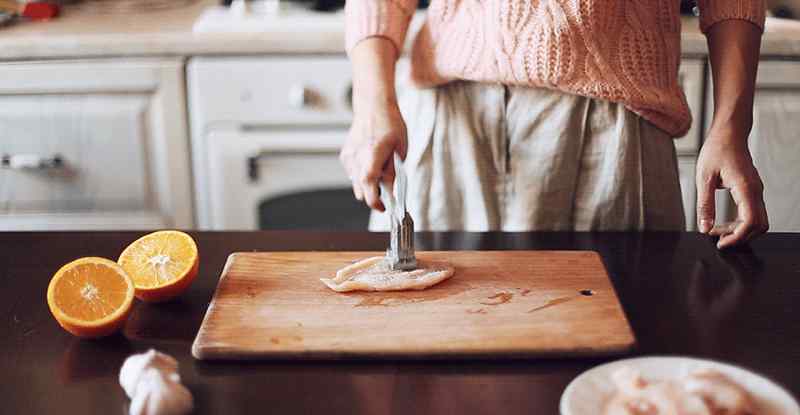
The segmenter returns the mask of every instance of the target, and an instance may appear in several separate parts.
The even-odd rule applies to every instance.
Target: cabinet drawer
[[[190,102],[194,111],[212,115],[213,120],[252,124],[304,125],[313,124],[349,124],[351,117],[350,97],[351,89],[351,66],[345,55],[329,56],[318,56],[259,58],[193,58],[188,67]]]
[[[159,226],[190,227],[192,220],[182,61],[167,59],[56,61],[0,64],[0,229],[100,229],[145,228]]]
[[[0,210],[9,213],[33,213],[118,210],[125,209],[144,209],[147,203],[147,188],[146,128],[140,123],[148,117],[148,95],[130,94],[121,96],[99,95],[46,95],[0,96],[0,105],[3,109],[0,119],[0,130],[5,139],[0,142],[0,154],[4,159],[0,175]],[[51,163],[55,159],[61,163]]]

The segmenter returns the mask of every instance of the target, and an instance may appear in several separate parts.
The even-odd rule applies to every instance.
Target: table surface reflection
[[[194,360],[189,351],[228,255],[237,251],[340,250],[385,250],[387,234],[371,233],[265,232],[193,232],[201,254],[200,274],[190,290],[177,301],[155,306],[137,302],[124,332],[102,340],[80,340],[64,332],[51,317],[44,298],[50,276],[63,264],[82,255],[116,258],[124,247],[145,232],[0,232],[0,364],[3,411],[22,414],[55,413],[66,409],[71,413],[126,414],[128,402],[116,378],[125,356],[153,348],[172,354],[180,361],[181,376],[195,397],[196,414],[328,413],[365,414],[514,413],[557,414],[559,397],[568,383],[582,371],[611,359],[452,361],[388,361],[207,363]],[[800,234],[769,234],[752,243],[750,247],[719,253],[708,236],[688,233],[420,233],[416,242],[419,250],[494,250],[499,249],[596,250],[601,254],[639,343],[634,355],[682,355],[714,359],[754,370],[782,384],[797,397],[800,389]]]

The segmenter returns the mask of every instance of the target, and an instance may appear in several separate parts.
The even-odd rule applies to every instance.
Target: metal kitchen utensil
[[[390,244],[386,254],[387,262],[392,270],[412,270],[417,267],[417,263],[414,250],[414,225],[413,220],[407,211],[406,202],[407,178],[405,174],[402,161],[396,153],[394,159],[395,174],[394,193],[382,181],[380,185],[381,199],[389,215],[390,221]]]

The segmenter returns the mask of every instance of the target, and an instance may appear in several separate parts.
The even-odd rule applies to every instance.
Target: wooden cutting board
[[[360,259],[383,254],[379,252],[292,252],[236,253],[230,256],[224,268],[216,291],[193,345],[192,352],[197,359],[355,358],[447,358],[483,357],[487,358],[589,356],[623,353],[634,346],[635,340],[598,253],[589,251],[439,251],[418,253],[419,260],[449,261],[456,269],[454,277],[424,291],[335,293],[318,279],[332,276],[339,269]]]

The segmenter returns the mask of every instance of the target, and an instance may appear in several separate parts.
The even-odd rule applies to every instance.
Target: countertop
[[[195,361],[190,354],[191,344],[201,322],[227,256],[233,251],[320,250],[383,250],[388,235],[375,233],[193,232],[201,253],[200,274],[188,292],[177,301],[156,306],[137,302],[123,334],[99,340],[80,340],[64,332],[51,317],[44,298],[48,281],[58,267],[75,258],[92,255],[113,258],[142,232],[67,232],[23,233],[5,232],[0,235],[0,372],[6,381],[0,382],[3,410],[8,413],[126,413],[127,399],[117,381],[118,370],[127,355],[153,348],[175,355],[180,363],[181,378],[196,397],[196,414],[324,413],[329,414],[438,413],[507,413],[556,414],[561,392],[576,375],[608,359],[403,362],[381,361],[211,363]],[[421,233],[417,241],[419,249],[565,249],[596,250],[602,255],[640,346],[633,355],[684,355],[714,359],[747,367],[777,381],[798,397],[800,390],[800,234],[769,234],[755,241],[751,248],[719,253],[710,238],[694,233]]]
[[[118,13],[101,13],[88,4],[65,7],[61,16],[51,21],[19,24],[0,29],[0,60],[22,60],[97,57],[141,56],[237,55],[274,53],[343,53],[344,37],[344,23],[341,14],[323,14],[317,17],[323,24],[314,26],[285,24],[262,33],[192,33],[192,24],[206,7],[218,3],[214,0],[200,0],[187,6],[154,12]],[[762,54],[766,57],[800,57],[800,21],[769,18],[762,44]],[[699,32],[697,20],[691,17],[683,17],[682,49],[685,56],[704,55],[707,51],[705,37]],[[410,35],[406,47],[410,44]]]

